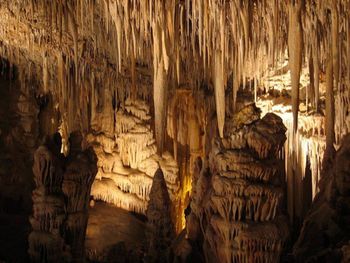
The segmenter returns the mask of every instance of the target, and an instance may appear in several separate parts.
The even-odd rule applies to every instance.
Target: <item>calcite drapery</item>
[[[191,204],[192,211],[200,220],[205,240],[204,244],[207,262],[212,262],[214,258],[220,262],[252,262],[259,260],[266,262],[278,262],[282,249],[283,244],[287,237],[287,220],[281,213],[283,193],[282,186],[283,165],[279,157],[285,138],[285,128],[280,118],[273,114],[267,114],[263,119],[259,120],[260,112],[254,105],[249,105],[238,112],[230,122],[231,126],[226,128],[224,139],[214,139],[210,160],[211,185],[205,176],[201,176],[197,183],[194,200],[201,200],[202,205],[195,205],[196,201]],[[243,131],[243,136],[235,136]]]
[[[33,229],[29,236],[29,248],[28,252],[31,258],[35,262],[68,262],[70,258],[70,254],[63,238],[63,226],[66,216],[64,198],[62,191],[62,182],[63,178],[62,163],[57,156],[59,156],[59,146],[48,142],[46,144],[39,147],[34,155],[34,161],[33,172],[35,176],[36,189],[33,192],[33,215],[30,219],[31,224]]]
[[[61,148],[61,139],[59,135],[55,134],[53,140],[47,139],[44,145],[40,146],[34,154],[34,159],[33,172],[35,176],[36,189],[33,192],[33,215],[30,219],[33,230],[29,236],[29,254],[34,262],[81,262],[85,260],[85,255],[84,246],[87,222],[88,217],[87,210],[89,202],[91,186],[97,171],[95,154],[90,149],[82,152],[81,145],[82,137],[77,133],[72,133],[70,139],[71,150],[67,161],[60,152]]]
[[[71,147],[70,154],[68,158],[65,171],[63,177],[63,183],[62,187],[66,202],[66,208],[67,218],[65,222],[64,233],[65,242],[70,246],[71,256],[71,262],[82,262],[85,258],[85,238],[88,216],[88,206],[90,198],[91,187],[97,173],[96,158],[95,154],[91,148],[82,152],[81,145],[81,136],[74,132],[70,137],[70,143]]]
[[[169,153],[164,152],[161,158],[157,153],[157,148],[152,131],[150,127],[150,118],[149,107],[145,101],[128,99],[125,103],[124,109],[120,108],[115,115],[116,120],[115,127],[114,141],[102,134],[98,138],[90,134],[88,138],[96,153],[98,160],[98,172],[97,177],[92,186],[92,194],[94,198],[106,201],[124,209],[142,214],[146,213],[147,205],[152,184],[154,174],[158,168],[162,168],[171,199],[176,206],[179,188],[178,171],[178,167],[176,162]]]

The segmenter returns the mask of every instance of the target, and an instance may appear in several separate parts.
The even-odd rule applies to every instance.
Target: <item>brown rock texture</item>
[[[253,105],[248,105],[235,114],[234,119],[226,122],[233,124],[225,129],[225,136],[222,140],[217,138],[213,140],[213,146],[209,161],[210,174],[202,172],[197,182],[196,189],[191,203],[192,213],[189,217],[195,224],[189,227],[191,235],[195,235],[196,222],[200,222],[204,237],[203,247],[207,262],[262,262],[278,262],[282,252],[284,243],[288,236],[287,218],[283,215],[284,197],[283,184],[283,163],[280,158],[286,130],[280,118],[273,114],[268,114],[260,120],[260,111]],[[199,220],[193,220],[193,216]]]
[[[350,186],[349,182],[350,170],[350,135],[346,135],[343,140],[341,145],[327,169],[323,171],[324,176],[321,182],[320,191],[316,196],[311,208],[306,216],[298,239],[294,246],[293,253],[297,262],[341,262],[339,261],[348,262],[348,240],[350,239],[349,216],[349,204]]]
[[[63,172],[62,167],[62,161],[58,158],[57,145],[48,142],[39,147],[34,154],[34,162],[33,171],[35,178],[36,187],[33,192],[33,215],[30,219],[31,224],[33,229],[29,236],[29,247],[28,252],[33,262],[68,262],[70,258],[70,254],[63,237],[63,229],[66,216],[64,197],[62,191]]]
[[[147,215],[148,224],[148,234],[147,238],[148,242],[148,248],[146,258],[146,262],[152,263],[156,263],[169,262],[170,254],[170,246],[173,239],[175,235],[174,231],[174,227],[171,218],[171,202],[169,196],[168,191],[162,170],[158,169],[154,175],[153,182],[150,194],[150,200],[148,204],[146,215]]]

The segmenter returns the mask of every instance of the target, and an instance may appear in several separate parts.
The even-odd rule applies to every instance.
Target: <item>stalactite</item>
[[[153,82],[153,95],[155,115],[155,129],[156,139],[158,147],[158,150],[161,154],[163,151],[165,124],[165,112],[167,92],[166,75],[165,61],[164,54],[165,44],[162,40],[162,31],[160,27],[156,21],[156,25],[153,26],[153,40],[154,44],[153,53],[153,69],[154,73]]]
[[[75,72],[75,82],[78,83],[78,71],[79,67],[78,62],[78,39],[78,27],[72,9],[70,5],[68,5],[68,22],[69,30],[73,39],[74,50],[74,54]]]
[[[313,55],[312,57],[313,59],[312,64],[313,62],[313,66],[314,78],[313,76],[314,84],[314,89],[315,99],[314,104],[315,102],[315,108],[317,112],[319,109],[319,96],[320,98],[319,91],[319,51],[317,41],[315,41],[316,43],[314,47],[313,45],[313,49],[312,51]]]
[[[333,67],[332,65],[333,70],[334,80],[334,86],[337,90],[338,88],[340,74],[339,76],[340,68],[339,61],[340,57],[339,52],[339,38],[338,34],[339,30],[339,22],[338,5],[337,1],[332,1],[332,6],[331,10],[332,14],[332,24],[331,26],[332,44],[331,48],[332,52],[332,59]]]
[[[302,63],[303,41],[302,36],[301,13],[301,5],[302,1],[298,0],[294,5],[291,0],[289,7],[289,25],[288,36],[289,58],[289,64],[291,73],[292,93],[292,100],[293,122],[293,128],[294,132],[297,132],[298,126],[299,96],[299,87],[300,75]]]
[[[326,76],[326,155],[325,159],[329,158],[332,156],[334,149],[335,136],[334,129],[334,118],[335,114],[334,107],[334,90],[333,92],[334,84],[334,80],[333,61],[332,56],[330,51],[330,54],[327,59]]]
[[[44,93],[48,93],[49,91],[49,76],[48,61],[48,57],[46,53],[43,56],[43,83]]]
[[[225,89],[223,63],[221,59],[221,57],[222,51],[217,51],[215,55],[215,59],[214,78],[214,86],[215,94],[216,108],[218,127],[219,133],[221,138],[222,138],[224,134],[225,114]]]
[[[311,107],[314,108],[315,104],[315,93],[314,95],[315,88],[314,71],[313,59],[312,55],[312,51],[311,50],[310,55],[308,61],[309,72],[310,78],[310,84],[308,90],[310,94],[310,96],[309,100],[311,103]],[[308,106],[308,101],[307,104],[307,109],[309,109]]]

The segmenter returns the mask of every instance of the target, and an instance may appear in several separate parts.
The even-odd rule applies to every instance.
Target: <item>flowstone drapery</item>
[[[62,191],[63,172],[62,167],[62,160],[59,159],[59,146],[48,142],[38,148],[34,155],[34,162],[33,171],[35,178],[36,189],[33,192],[33,215],[30,219],[31,224],[33,229],[28,238],[29,244],[29,248],[28,252],[33,262],[68,262],[70,258],[70,252],[63,238],[63,229],[66,216],[64,197]]]
[[[286,239],[288,235],[287,218],[283,216],[283,163],[280,158],[286,130],[280,118],[273,114],[268,114],[260,120],[260,111],[253,105],[247,105],[236,114],[226,127],[223,139],[214,139],[209,161],[210,172],[209,174],[203,170],[197,182],[191,204],[190,225],[188,225],[188,238],[196,239],[199,224],[204,236],[204,242],[203,246],[207,262],[215,262],[214,258],[220,262],[278,262]]]
[[[35,178],[36,187],[33,193],[33,215],[30,219],[32,227],[32,231],[29,236],[29,248],[28,252],[33,262],[83,262],[85,259],[85,246],[84,246],[88,215],[87,211],[90,198],[91,186],[97,172],[96,159],[94,152],[90,149],[83,151],[81,147],[82,138],[77,132],[70,135],[70,154],[66,160],[60,152],[61,148],[61,139],[59,135],[55,134],[53,140],[47,139],[45,144],[39,147],[34,154],[34,160],[33,171]]]
[[[90,140],[98,159],[98,172],[97,177],[92,186],[92,194],[95,199],[99,199],[113,204],[124,209],[142,214],[146,213],[147,205],[154,175],[158,168],[162,169],[168,189],[170,197],[175,207],[177,202],[179,186],[178,175],[178,167],[176,162],[169,153],[165,152],[160,157],[157,153],[157,148],[150,124],[149,106],[143,101],[130,99],[125,102],[125,107],[118,110],[115,114],[115,129],[114,140],[101,133],[99,138],[89,134],[88,140]]]
[[[65,196],[67,218],[65,222],[64,233],[65,242],[70,246],[71,256],[71,262],[81,262],[85,260],[85,239],[88,217],[88,208],[90,197],[91,187],[97,172],[96,157],[92,149],[82,151],[81,146],[81,137],[77,134],[72,134],[70,137],[70,154],[67,161],[65,172],[64,172],[62,189]]]

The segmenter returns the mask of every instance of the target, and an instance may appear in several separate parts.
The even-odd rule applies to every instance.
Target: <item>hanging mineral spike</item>
[[[215,93],[216,109],[219,134],[221,138],[223,137],[223,133],[225,121],[225,86],[223,76],[224,78],[223,63],[221,60],[221,56],[222,52],[216,52],[215,66],[214,73],[214,85]]]
[[[289,22],[288,39],[289,61],[289,65],[291,73],[292,99],[293,123],[293,130],[295,133],[298,129],[298,122],[299,100],[299,86],[301,70],[302,62],[303,42],[301,17],[301,13],[302,1],[300,0],[294,1],[289,1]]]

